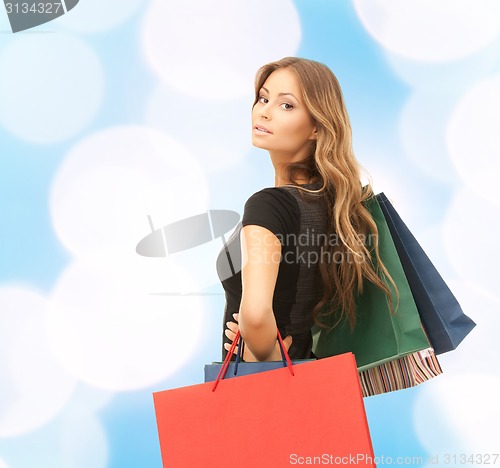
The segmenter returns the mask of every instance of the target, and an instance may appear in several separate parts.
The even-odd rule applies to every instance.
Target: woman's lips
[[[254,129],[257,133],[266,134],[272,134],[272,132],[270,131],[265,127],[261,125],[256,125],[254,128]]]

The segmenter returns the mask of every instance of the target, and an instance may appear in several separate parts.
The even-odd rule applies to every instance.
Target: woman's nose
[[[259,113],[261,118],[267,120],[269,119],[269,112],[267,108],[266,107],[262,107]]]

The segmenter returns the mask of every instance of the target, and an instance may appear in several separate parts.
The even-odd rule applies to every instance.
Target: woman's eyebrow
[[[286,92],[288,93],[286,93],[282,92],[278,94],[278,96],[282,96],[287,95],[291,96],[298,101],[298,99],[291,93]],[[261,89],[265,91],[265,92],[269,94],[269,90],[267,88],[263,87]]]

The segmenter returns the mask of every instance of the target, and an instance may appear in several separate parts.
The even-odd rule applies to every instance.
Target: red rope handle
[[[231,346],[218,374],[213,387],[212,390],[213,392],[217,388],[219,381],[225,377],[229,364],[230,361],[240,337],[240,332],[239,329],[233,341]]]
[[[230,361],[240,337],[240,332],[239,329],[233,341],[231,346],[218,374],[213,386],[212,391],[215,391],[217,387],[220,380],[224,379],[229,365]],[[277,333],[281,351],[285,357],[287,364],[287,366],[292,376],[294,376],[294,372],[292,363],[283,342],[279,329]]]
[[[281,350],[284,355],[287,362],[288,367],[290,372],[293,377],[294,375],[294,373],[292,364],[289,356],[287,351],[285,347],[280,333],[278,328],[277,335],[278,333],[278,339],[280,343],[281,347]]]

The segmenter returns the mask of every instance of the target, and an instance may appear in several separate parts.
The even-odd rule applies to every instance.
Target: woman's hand
[[[236,322],[227,322],[226,325],[225,336],[232,342],[224,344],[224,348],[229,351],[232,343],[239,329],[238,320],[239,314],[235,313],[233,317]],[[244,346],[243,360],[246,362],[256,362],[258,361],[248,348],[248,346]],[[286,350],[288,351],[292,343],[292,337],[293,336],[289,335],[283,339],[283,343]],[[276,341],[276,346],[274,354],[281,356],[281,353],[278,341]],[[237,354],[237,346],[234,351],[234,354]]]
[[[236,313],[232,315],[236,322],[226,322],[227,329],[226,327],[225,333],[226,337],[232,342],[224,344],[224,348],[229,351],[236,335],[239,329],[238,320],[238,315],[240,315]],[[246,362],[256,362],[257,360],[248,348],[247,346],[244,346],[243,359]],[[238,347],[235,347],[234,354],[236,354],[238,350]]]

